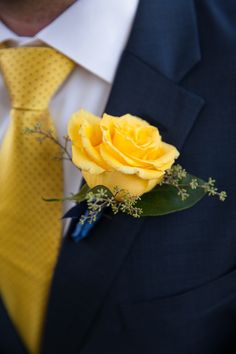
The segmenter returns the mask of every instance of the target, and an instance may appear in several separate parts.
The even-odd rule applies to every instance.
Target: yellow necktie
[[[0,49],[0,67],[11,98],[12,107],[10,124],[0,150],[0,293],[12,320],[18,330],[30,353],[34,354],[39,352],[44,317],[47,303],[49,288],[60,245],[61,233],[61,203],[45,203],[41,197],[61,197],[63,192],[62,162],[54,159],[60,153],[57,146],[48,140],[40,144],[34,135],[24,135],[24,128],[31,127],[40,122],[43,130],[55,129],[47,108],[51,98],[70,73],[74,66],[73,62],[61,54],[50,48],[38,48],[22,47],[18,48]]]

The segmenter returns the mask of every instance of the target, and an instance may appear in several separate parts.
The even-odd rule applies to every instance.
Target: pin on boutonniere
[[[61,146],[63,154],[62,158],[70,159],[73,164],[79,168],[86,182],[78,193],[64,199],[73,200],[77,205],[82,202],[87,202],[87,211],[80,217],[79,224],[80,231],[83,225],[93,224],[100,216],[104,209],[111,208],[114,214],[120,212],[128,214],[136,218],[147,216],[160,216],[190,208],[202,199],[205,195],[216,196],[223,202],[226,198],[226,192],[218,190],[215,185],[215,181],[212,177],[205,181],[188,173],[183,167],[174,163],[179,156],[178,150],[173,146],[164,142],[157,127],[151,125],[143,119],[127,114],[121,117],[116,117],[105,114],[100,118],[84,110],[80,110],[72,116],[69,122],[68,134],[65,138],[65,144]],[[52,131],[42,131],[40,123],[32,128],[28,128],[26,132],[37,134],[37,139],[41,142],[48,138],[55,143],[59,144]],[[58,201],[58,199],[45,199],[49,201]],[[68,149],[71,142],[72,152]]]

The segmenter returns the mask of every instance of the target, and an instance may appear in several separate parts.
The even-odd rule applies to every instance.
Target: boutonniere
[[[76,202],[75,210],[78,205],[84,201],[87,205],[86,212],[80,217],[78,231],[83,230],[83,225],[87,225],[85,229],[89,231],[91,225],[97,221],[105,209],[110,208],[114,214],[121,212],[137,218],[151,216],[159,216],[191,208],[205,196],[216,196],[223,202],[227,196],[225,191],[218,191],[215,185],[215,181],[212,177],[205,181],[188,173],[183,167],[175,163],[180,154],[174,146],[163,141],[157,127],[151,125],[143,119],[127,114],[121,117],[116,117],[105,114],[100,118],[84,110],[80,110],[72,116],[69,122],[68,134],[65,138],[65,145],[61,146],[63,154],[62,158],[70,159],[73,164],[79,168],[86,182],[78,193],[65,198]],[[42,131],[39,123],[35,127],[27,129],[26,133],[35,133],[40,142],[49,139],[53,142],[59,144],[52,131]],[[45,199],[52,202],[61,201],[61,199]],[[83,232],[83,237],[87,236],[88,232]],[[67,216],[75,214],[68,211]],[[71,150],[68,146],[71,142]]]

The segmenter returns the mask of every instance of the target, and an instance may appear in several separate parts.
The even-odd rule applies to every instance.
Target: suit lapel
[[[204,99],[180,86],[180,82],[201,59],[201,55],[194,2],[193,0],[180,0],[176,1],[170,0],[161,1],[147,0],[140,0],[138,10],[130,37],[119,66],[111,94],[105,112],[119,116],[128,113],[140,116],[159,128],[164,139],[181,149],[195,121],[204,105]]]
[[[89,237],[78,244],[72,241],[69,237],[65,239],[59,259],[52,288],[46,325],[43,349],[43,354],[56,353],[58,354],[67,352],[72,354],[82,345],[84,337],[104,300],[115,277],[119,271],[134,241],[136,235],[139,230],[143,220],[134,220],[121,214],[114,217],[104,217],[91,232]]]
[[[171,25],[171,35],[165,25],[170,19],[164,20],[170,11],[175,12],[173,0],[158,1],[150,0],[141,0],[131,36],[119,66],[106,111],[114,115],[129,113],[142,117],[159,126],[165,138],[180,148],[183,144],[192,126],[204,104],[203,99],[184,89],[176,82],[181,78],[200,60],[200,55],[192,0],[178,0],[176,11],[183,11],[185,23],[182,27],[182,22],[172,14],[172,19],[176,23]],[[117,215],[109,218],[103,217],[92,230],[89,237],[77,244],[68,237],[64,240],[55,273],[50,296],[42,348],[42,354],[56,353],[61,354],[67,352],[73,354],[79,351],[97,314],[100,309],[134,242],[137,235],[141,230],[143,219],[135,219],[122,215]],[[188,41],[191,45],[189,54],[184,48],[179,48],[182,44],[184,27],[188,29]],[[163,30],[168,32],[167,45],[169,49],[165,49],[161,36]],[[165,57],[170,55],[169,62],[166,63]],[[173,42],[172,37],[181,43]]]
[[[9,354],[15,353],[20,354],[28,354],[28,353],[17,332],[7,313],[6,309],[0,297],[0,353]]]
[[[162,0],[158,1],[152,0],[140,0],[138,9],[132,32],[128,44],[127,49],[155,69],[161,72],[167,77],[175,82],[179,82],[201,59],[201,55],[194,0],[180,0],[176,1],[170,0]]]
[[[164,139],[168,142],[177,146],[180,150],[204,104],[204,100],[200,97],[186,90],[176,83],[169,79],[161,73],[151,67],[140,58],[126,50],[122,58],[106,110],[107,113],[119,116],[128,113],[139,116],[148,121],[159,128]]]

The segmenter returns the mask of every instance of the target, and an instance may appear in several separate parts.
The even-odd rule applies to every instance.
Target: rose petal
[[[97,126],[100,122],[100,118],[97,117],[83,110],[81,110],[73,114],[69,122],[68,129],[68,134],[72,142],[72,158],[75,165],[81,169],[92,172],[96,174],[104,172],[104,168],[98,165],[88,154],[84,148],[82,139],[81,134],[81,128],[84,124],[87,125],[89,124],[93,126]],[[93,141],[98,138],[97,136],[93,137]]]
[[[100,124],[91,124],[87,121],[83,121],[80,128],[79,133],[79,134],[81,138],[82,145],[86,152],[88,156],[89,157],[96,163],[104,169],[109,169],[109,167],[102,158],[99,151],[99,146],[102,142],[102,133],[100,128]]]
[[[90,159],[86,153],[82,148],[82,150],[76,146],[72,146],[72,159],[74,164],[82,170],[84,170],[94,174],[99,174],[105,171],[105,170],[98,165]]]
[[[90,188],[92,188],[98,185],[103,185],[109,189],[114,193],[114,188],[118,186],[119,188],[124,190],[129,193],[133,196],[139,196],[149,191],[154,188],[157,183],[159,183],[159,179],[153,180],[144,180],[135,175],[126,175],[122,173],[116,171],[110,172],[105,172],[99,175],[94,175],[83,171],[83,175],[86,181]],[[120,199],[118,194],[118,200]]]
[[[136,174],[144,179],[154,179],[159,178],[164,175],[162,170],[147,169],[135,166],[130,166],[126,164],[126,165],[122,163],[112,156],[111,152],[105,144],[104,144],[100,146],[100,152],[102,157],[107,163],[108,164],[116,170],[125,174]]]

